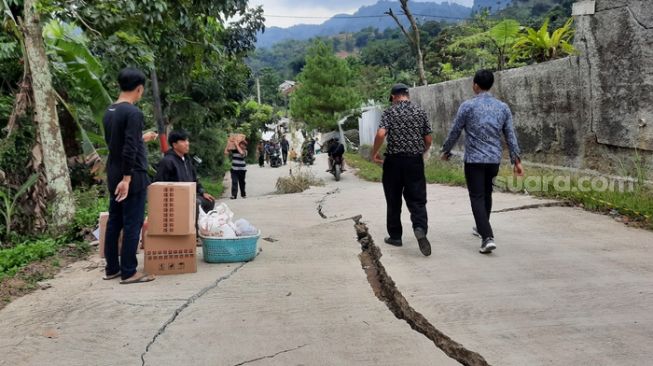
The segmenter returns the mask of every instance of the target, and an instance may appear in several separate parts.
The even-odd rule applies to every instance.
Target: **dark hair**
[[[397,91],[391,95],[400,96],[409,96],[409,90],[407,89],[404,89]]]
[[[493,73],[489,70],[484,70],[477,71],[474,77],[473,82],[479,86],[482,90],[486,91],[491,89],[494,83],[494,77]]]
[[[129,92],[134,90],[141,85],[145,85],[146,78],[143,72],[137,69],[131,68],[123,68],[119,73],[118,77],[118,81],[121,91]]]
[[[171,148],[174,143],[175,143],[181,140],[185,140],[184,141],[188,140],[189,136],[187,132],[183,130],[175,130],[170,133],[168,137],[168,142]]]

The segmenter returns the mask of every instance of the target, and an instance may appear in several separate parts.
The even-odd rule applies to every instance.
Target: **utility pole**
[[[259,106],[261,103],[261,95],[260,82],[259,77],[256,77],[256,81],[257,95],[257,99]]]

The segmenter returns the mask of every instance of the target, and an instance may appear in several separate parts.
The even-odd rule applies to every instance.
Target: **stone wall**
[[[545,63],[495,73],[496,81],[492,92],[510,106],[514,115],[515,125],[525,159],[533,162],[621,174],[630,169],[634,160],[641,157],[647,159],[649,172],[653,172],[653,97],[653,0],[598,0],[593,14],[576,16],[576,46],[580,55]],[[472,80],[469,78],[411,89],[411,98],[426,110],[433,125],[436,141],[441,142],[448,132],[459,105],[464,100],[472,97]]]

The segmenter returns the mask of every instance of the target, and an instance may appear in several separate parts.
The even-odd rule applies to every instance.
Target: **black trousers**
[[[139,192],[129,192],[127,198],[121,202],[116,202],[116,196],[110,193],[109,217],[106,230],[105,239],[105,252],[106,264],[105,271],[107,275],[112,275],[120,271],[122,280],[128,279],[136,273],[138,263],[136,255],[141,230],[144,220],[145,204],[147,195],[147,190],[143,189]],[[121,252],[119,254],[118,245],[119,236],[122,229],[123,237]]]
[[[238,188],[240,187],[241,198],[246,196],[245,186],[246,182],[245,184],[246,170],[231,170],[231,197],[237,197],[238,193]]]
[[[423,228],[425,232],[428,230],[428,219],[426,207],[426,181],[424,171],[424,162],[422,156],[405,156],[387,155],[383,165],[383,174],[382,179],[387,207],[387,228],[389,235],[392,239],[401,239],[402,235],[401,213],[402,207],[402,195],[406,203],[409,212],[413,228]]]
[[[282,154],[283,164],[285,165],[287,163],[288,151],[289,150],[282,150]]]
[[[472,210],[476,225],[477,230],[483,239],[489,238],[494,236],[490,222],[490,216],[492,208],[493,179],[498,175],[499,169],[499,164],[488,164],[466,163],[464,169]]]

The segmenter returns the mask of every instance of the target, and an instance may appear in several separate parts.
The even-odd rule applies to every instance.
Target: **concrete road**
[[[495,210],[518,208],[492,216],[499,249],[490,257],[478,254],[479,241],[469,233],[473,222],[465,189],[433,185],[428,186],[432,257],[422,257],[412,236],[406,235],[402,249],[383,245],[385,206],[381,185],[360,181],[349,171],[338,184],[325,171],[324,155],[312,169],[327,185],[292,195],[273,195],[275,180],[290,169],[250,166],[247,179],[248,199],[226,200],[238,218],[245,217],[263,231],[259,256],[253,262],[237,264],[206,264],[200,260],[196,274],[158,277],[154,282],[130,286],[102,280],[101,260],[96,256],[68,267],[51,282],[52,288],[20,298],[0,312],[0,365],[370,365],[449,365],[458,364],[403,320],[397,319],[384,303],[376,297],[358,256],[361,252],[350,216],[360,215],[383,254],[380,260],[411,307],[422,314],[430,325],[494,365],[648,365],[653,354],[653,272],[653,233],[629,228],[606,217],[570,208],[554,207],[519,209],[543,202],[521,195],[496,194]],[[405,213],[405,232],[411,226]]]

